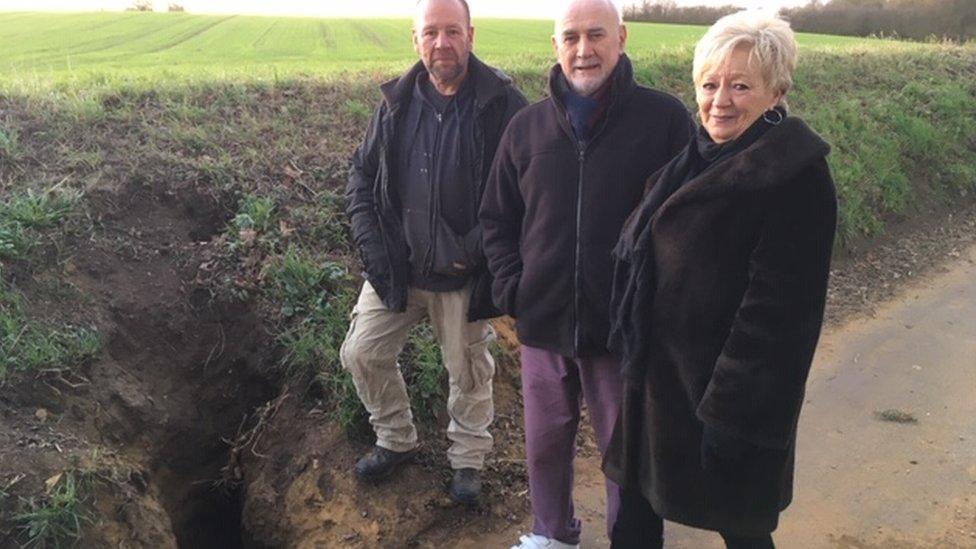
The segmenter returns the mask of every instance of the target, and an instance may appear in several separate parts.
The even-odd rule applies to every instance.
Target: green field
[[[299,74],[329,74],[400,67],[416,59],[410,43],[410,21],[403,19],[342,20],[283,17],[259,17],[127,12],[74,14],[0,13],[0,75],[9,80],[27,82],[116,78],[122,75],[137,78],[247,76],[260,78]],[[484,58],[504,66],[526,60],[541,60],[553,57],[549,40],[552,30],[551,22],[526,20],[476,20],[476,52]],[[630,25],[629,51],[636,56],[664,48],[690,48],[704,32],[704,27],[634,23]],[[864,39],[818,35],[802,35],[798,38],[804,47],[864,45],[873,43]]]

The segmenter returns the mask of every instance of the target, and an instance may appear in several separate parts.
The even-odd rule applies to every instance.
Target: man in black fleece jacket
[[[518,112],[504,133],[488,180],[479,215],[484,233],[484,250],[492,276],[494,304],[515,319],[521,347],[527,462],[534,522],[532,534],[521,537],[519,548],[573,547],[579,542],[580,524],[574,515],[572,500],[572,464],[582,396],[586,402],[601,452],[607,447],[618,412],[622,386],[618,362],[606,350],[612,268],[611,252],[625,219],[640,200],[646,179],[685,146],[694,129],[686,108],[674,97],[636,84],[630,61],[623,53],[627,31],[612,0],[575,0],[557,17],[553,42],[559,61],[549,76],[550,97]],[[619,488],[608,480],[608,528],[613,526],[619,501]]]
[[[409,400],[396,360],[413,325],[428,316],[441,347],[449,379],[448,415],[449,460],[454,471],[450,495],[459,503],[475,503],[481,488],[480,472],[493,441],[488,429],[493,417],[492,382],[494,363],[486,346],[494,335],[486,319],[498,315],[490,300],[490,279],[481,250],[481,232],[477,212],[488,171],[502,131],[515,112],[527,103],[505,75],[479,61],[471,52],[474,34],[465,0],[422,0],[418,5],[413,31],[414,46],[422,59],[403,76],[382,86],[383,100],[372,119],[363,142],[354,154],[347,192],[347,211],[366,280],[352,315],[348,334],[340,352],[341,363],[351,374],[359,396],[367,410],[377,438],[375,447],[355,464],[354,472],[361,478],[379,480],[414,454],[418,443]]]

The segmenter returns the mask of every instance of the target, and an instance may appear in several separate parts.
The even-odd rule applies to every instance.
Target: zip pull
[[[443,115],[439,112],[438,111],[435,115],[436,118],[439,124],[440,123],[442,122]]]

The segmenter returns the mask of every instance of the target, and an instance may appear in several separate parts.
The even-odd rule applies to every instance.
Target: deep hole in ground
[[[135,453],[146,463],[148,481],[158,489],[162,506],[168,514],[179,547],[252,547],[241,534],[241,494],[235,487],[221,483],[222,468],[226,465],[231,442],[246,423],[245,418],[257,407],[274,397],[279,389],[271,340],[251,302],[215,296],[197,283],[200,266],[207,258],[209,242],[225,228],[228,215],[218,199],[193,188],[148,187],[134,184],[120,193],[109,193],[93,199],[93,208],[102,212],[98,238],[81,244],[81,250],[73,256],[74,282],[94,305],[103,307],[100,328],[106,334],[103,353],[91,370],[92,386],[98,394],[92,399],[100,404],[94,413],[94,427],[104,439]]]

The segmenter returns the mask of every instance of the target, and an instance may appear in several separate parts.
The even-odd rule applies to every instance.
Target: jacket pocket
[[[444,222],[440,221],[436,224],[435,247],[433,251],[433,259],[431,271],[436,274],[451,276],[465,276],[471,272],[471,267],[463,238],[454,233]],[[457,268],[456,263],[465,267],[466,268]]]

